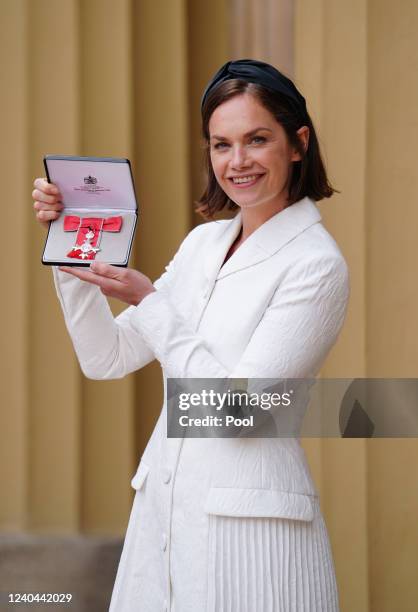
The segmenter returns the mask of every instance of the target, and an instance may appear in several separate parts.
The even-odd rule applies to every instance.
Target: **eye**
[[[251,142],[257,144],[261,144],[265,142],[266,142],[266,138],[262,136],[254,136],[253,138],[252,136]]]
[[[223,142],[219,142],[212,146],[216,150],[220,150],[226,148],[228,146],[227,143]]]

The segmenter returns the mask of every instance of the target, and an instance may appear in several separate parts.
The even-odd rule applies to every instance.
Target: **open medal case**
[[[137,222],[138,210],[131,167],[128,159],[48,155],[43,158],[48,181],[56,184],[62,196],[63,209],[58,219],[51,221],[42,257],[42,263],[46,265],[89,266],[92,260],[100,261],[117,266],[127,267]]]

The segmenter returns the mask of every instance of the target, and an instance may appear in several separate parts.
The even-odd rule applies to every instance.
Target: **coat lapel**
[[[218,232],[216,232],[213,242],[210,247],[204,261],[204,269],[207,280],[214,282],[232,243],[234,242],[240,231],[242,223],[241,218],[241,212],[239,211],[235,217],[229,221],[225,222],[218,222],[219,228]]]
[[[263,224],[247,238],[241,246],[237,249],[222,267],[222,264],[230,247],[239,233],[242,225],[242,215],[240,210],[230,222],[223,223],[221,232],[217,235],[213,245],[205,260],[205,273],[208,280],[214,282],[238,271],[258,263],[270,257],[298,235],[312,225],[321,221],[321,215],[314,201],[308,198],[304,198],[275,215]]]

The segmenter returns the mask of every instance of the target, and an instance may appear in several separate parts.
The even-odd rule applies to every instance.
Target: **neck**
[[[245,207],[241,208],[242,224],[241,242],[248,238],[252,233],[273,216],[287,207],[287,201],[267,203],[263,205],[246,208]]]

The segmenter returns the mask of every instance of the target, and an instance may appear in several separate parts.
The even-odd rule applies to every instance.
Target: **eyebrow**
[[[272,132],[272,130],[266,127],[258,127],[253,130],[244,134],[244,137],[249,137],[253,135],[257,132],[262,130]],[[223,140],[227,140],[228,139],[222,136],[214,135],[210,137],[212,138],[211,139]]]

